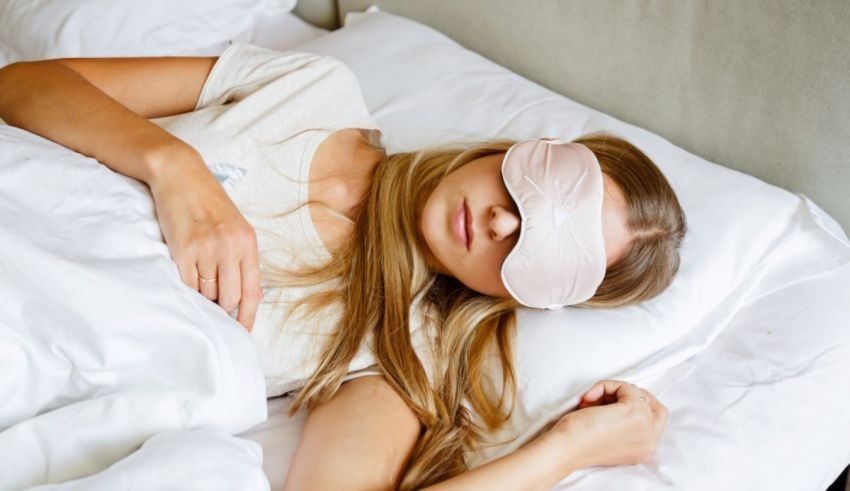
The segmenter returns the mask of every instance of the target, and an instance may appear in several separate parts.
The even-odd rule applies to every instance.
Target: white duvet
[[[58,484],[35,489],[180,489],[265,490],[268,485],[261,468],[262,452],[258,444],[230,436],[263,421],[266,415],[265,386],[251,339],[238,323],[215,304],[183,285],[160,233],[148,187],[53,142],[9,126],[0,127],[0,355],[0,490],[20,490],[43,484]]]

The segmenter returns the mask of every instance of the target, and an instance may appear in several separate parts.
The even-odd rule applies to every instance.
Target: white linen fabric
[[[100,473],[76,480],[58,484],[50,484],[28,488],[28,491],[147,490],[188,491],[254,491],[269,490],[268,483],[260,467],[262,459],[262,449],[254,443],[244,439],[234,438],[222,430],[205,429],[201,430],[168,431],[156,434],[143,443],[139,450]]]
[[[296,48],[331,55],[343,61],[357,75],[368,108],[383,130],[389,152],[414,149],[450,141],[499,137],[526,138],[555,137],[565,141],[602,129],[626,138],[645,151],[668,177],[685,210],[690,230],[682,249],[682,267],[672,286],[660,297],[633,307],[597,311],[568,308],[553,312],[522,310],[516,355],[521,397],[511,424],[492,439],[498,443],[467,455],[474,466],[514,450],[559,414],[574,408],[581,393],[600,378],[620,378],[649,388],[670,410],[668,424],[654,458],[648,464],[580,470],[569,477],[557,489],[824,489],[850,460],[850,382],[845,374],[850,370],[850,246],[843,230],[810,199],[699,158],[650,133],[573,102],[488,61],[424,25],[384,12],[349,14],[345,27]],[[268,451],[282,460],[266,466],[275,469],[274,480],[288,461],[272,447]],[[264,443],[273,440],[255,429],[250,436]]]
[[[131,0],[0,0],[0,65],[17,61],[61,57],[96,56],[140,56],[204,54],[213,55],[220,53],[226,41],[251,35],[258,25],[265,25],[265,19],[289,14],[296,4],[296,0],[185,0],[177,2],[169,0],[149,0],[142,2]],[[273,33],[270,27],[266,39],[276,42],[284,41],[283,26],[277,25]],[[300,29],[298,41],[310,36],[305,29]]]
[[[248,29],[228,39],[223,39],[218,49],[210,54],[218,54],[225,49],[228,41],[235,41],[257,45],[271,49],[284,50],[320,36],[326,34],[328,30],[314,25],[302,19],[286,9],[279,11],[265,12],[254,17],[254,21]]]
[[[10,126],[0,125],[0,280],[0,401],[0,490],[19,490],[46,484],[68,484],[49,489],[137,489],[135,481],[121,481],[111,469],[101,482],[94,476],[132,453],[138,472],[152,474],[141,484],[167,478],[168,469],[158,467],[156,456],[170,451],[161,439],[138,447],[159,433],[176,432],[164,438],[171,442],[186,437],[184,449],[207,446],[189,430],[220,430],[203,441],[215,440],[222,457],[212,462],[202,462],[204,456],[170,463],[175,478],[192,474],[191,466],[220,466],[221,489],[265,489],[265,480],[245,475],[246,459],[258,460],[259,449],[227,435],[243,431],[266,419],[265,386],[255,347],[246,331],[222,309],[184,285],[162,238],[147,185],[114,172],[98,162],[38,136]],[[171,486],[153,488],[186,489],[178,480]],[[84,485],[74,485],[74,479],[92,478]],[[264,484],[241,487],[245,480]]]

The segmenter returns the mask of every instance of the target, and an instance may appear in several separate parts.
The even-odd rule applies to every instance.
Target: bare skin
[[[308,199],[320,201],[327,204],[337,212],[353,219],[355,208],[369,187],[371,177],[371,173],[382,157],[382,153],[370,146],[362,130],[354,128],[347,128],[333,133],[320,144],[313,158],[309,172]],[[321,207],[313,206],[310,211],[315,228],[326,248],[332,252],[337,251],[351,231],[351,226],[341,221]]]
[[[192,111],[216,57],[173,58],[66,59],[12,64],[0,70],[0,119],[93,157],[111,169],[143,181],[150,187],[163,233],[184,282],[229,311],[239,305],[239,322],[251,330],[262,294],[259,284],[259,263],[255,233],[204,164],[197,150],[145,119]],[[427,488],[434,490],[547,490],[575,469],[596,465],[621,465],[648,461],[666,420],[667,410],[651,393],[621,381],[601,381],[584,394],[578,410],[566,414],[553,427],[517,451],[485,465]],[[421,429],[414,414],[380,375],[349,380],[330,400],[311,411],[288,474],[285,490],[351,490],[396,489]],[[358,129],[337,130],[320,145],[310,171],[317,184],[309,189],[309,198],[322,200],[341,213],[350,215],[369,182],[367,177],[379,156],[367,147]],[[485,272],[491,270],[513,235],[510,210],[497,194],[479,201],[481,217],[495,209],[497,219],[479,221],[482,237],[488,227],[495,233],[485,255],[473,262]],[[473,196],[473,190],[457,187],[437,195],[431,209],[436,213],[435,228],[422,228],[443,270],[460,276],[470,274],[441,243],[446,231],[440,228],[446,208],[458,195]],[[347,225],[311,209],[311,216],[324,243],[333,251],[350,230]],[[606,246],[610,246],[610,262],[626,238],[617,234],[616,189],[610,214],[606,213]],[[477,174],[470,179],[493,180],[492,162],[484,160],[466,170]],[[216,290],[199,281],[199,276],[218,276]],[[348,171],[344,176],[334,162]]]

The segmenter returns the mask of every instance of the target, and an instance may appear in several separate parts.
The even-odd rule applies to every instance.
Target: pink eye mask
[[[557,140],[539,139],[519,142],[510,147],[503,160],[501,170],[504,182],[519,211],[521,218],[520,234],[517,242],[502,264],[501,279],[509,293],[521,304],[532,308],[555,309],[583,302],[593,296],[604,277],[608,265],[602,231],[603,177],[599,162],[589,147],[576,143],[563,143]]]

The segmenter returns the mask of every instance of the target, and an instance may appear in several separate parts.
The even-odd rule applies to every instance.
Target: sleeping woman
[[[285,490],[339,489],[546,490],[578,468],[643,463],[652,455],[666,418],[666,408],[647,390],[623,381],[601,380],[583,394],[579,405],[517,451],[470,470],[463,457],[508,421],[517,393],[511,346],[518,308],[610,308],[636,304],[664,292],[676,274],[686,221],[678,200],[662,173],[638,148],[615,136],[593,133],[568,143],[548,138],[475,142],[387,154],[351,70],[333,57],[232,43],[220,57],[61,59],[12,64],[0,70],[0,119],[69,147],[149,186],[162,233],[183,282],[230,313],[250,332],[261,360],[269,396],[294,395],[291,412],[305,406],[310,412],[286,478]]]

